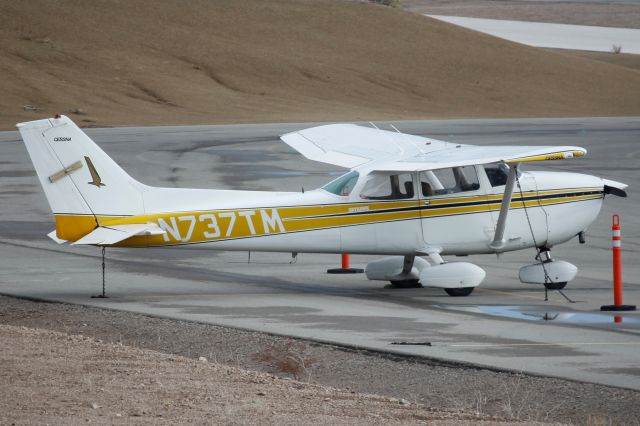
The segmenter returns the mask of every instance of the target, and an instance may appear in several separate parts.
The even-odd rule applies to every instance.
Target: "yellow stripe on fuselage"
[[[56,230],[59,238],[72,241],[78,240],[99,226],[130,224],[155,223],[166,231],[166,235],[142,236],[133,237],[121,242],[117,246],[159,246],[235,239],[358,225],[395,221],[496,211],[501,208],[502,194],[433,198],[426,200],[373,201],[366,202],[324,205],[290,206],[224,210],[177,212],[132,216],[102,216],[56,215]],[[509,208],[536,207],[602,198],[602,188],[577,188],[561,190],[540,191],[539,198],[524,201],[519,193],[515,194]],[[521,194],[525,197],[536,196],[536,191],[528,191]],[[594,194],[568,196],[584,192],[598,192]]]

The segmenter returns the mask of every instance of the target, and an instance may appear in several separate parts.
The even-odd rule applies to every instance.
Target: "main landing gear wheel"
[[[421,288],[423,287],[419,281],[418,279],[409,279],[405,280],[402,280],[390,281],[390,284],[386,285],[385,288]]]
[[[566,280],[565,282],[548,282],[544,283],[544,286],[549,290],[562,290],[567,284]]]
[[[444,289],[447,294],[452,297],[462,297],[470,295],[473,291],[475,287],[463,287],[461,288],[446,288]]]

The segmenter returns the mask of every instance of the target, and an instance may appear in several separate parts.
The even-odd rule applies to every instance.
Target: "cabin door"
[[[479,168],[475,166],[461,166],[423,171],[418,174],[418,182],[420,197],[422,234],[425,245],[442,248],[444,253],[455,254],[466,254],[487,252],[489,243],[493,237],[494,223],[490,208],[486,182],[482,181],[479,176]]]
[[[377,171],[369,174],[360,194],[360,198],[368,203],[359,208],[367,211],[361,213],[362,220],[368,225],[356,227],[353,232],[360,232],[363,240],[369,240],[375,235],[376,250],[381,253],[407,253],[422,247],[422,234],[420,221],[419,202],[416,187],[416,173],[403,171]],[[372,246],[367,249],[372,252]]]

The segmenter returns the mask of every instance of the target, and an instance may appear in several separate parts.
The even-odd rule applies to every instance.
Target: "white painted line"
[[[617,28],[533,22],[501,20],[435,15],[426,15],[436,19],[512,41],[530,46],[579,50],[611,52],[614,45],[621,46],[621,53],[640,54],[640,29]]]
[[[485,347],[520,347],[543,346],[596,346],[600,345],[617,346],[627,346],[640,345],[640,342],[577,342],[573,343],[569,342],[570,343],[532,343],[510,344],[452,344],[447,346],[452,347],[476,347],[480,348]]]

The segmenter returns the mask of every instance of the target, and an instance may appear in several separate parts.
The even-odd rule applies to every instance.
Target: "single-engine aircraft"
[[[459,144],[351,124],[325,125],[285,134],[280,139],[309,159],[349,168],[347,173],[315,190],[298,193],[149,187],[133,179],[66,116],[17,124],[54,216],[57,229],[48,235],[59,243],[108,247],[208,246],[217,250],[325,253],[376,254],[389,256],[369,263],[365,270],[368,279],[388,281],[396,285],[418,285],[443,288],[450,296],[468,296],[485,278],[484,270],[470,262],[446,262],[443,255],[493,254],[536,247],[538,262],[520,268],[520,281],[560,289],[577,275],[577,266],[551,258],[550,248],[575,237],[584,238],[584,232],[597,217],[606,194],[625,196],[625,184],[584,174],[519,170],[522,163],[583,157],[587,150],[571,146],[478,146]]]

